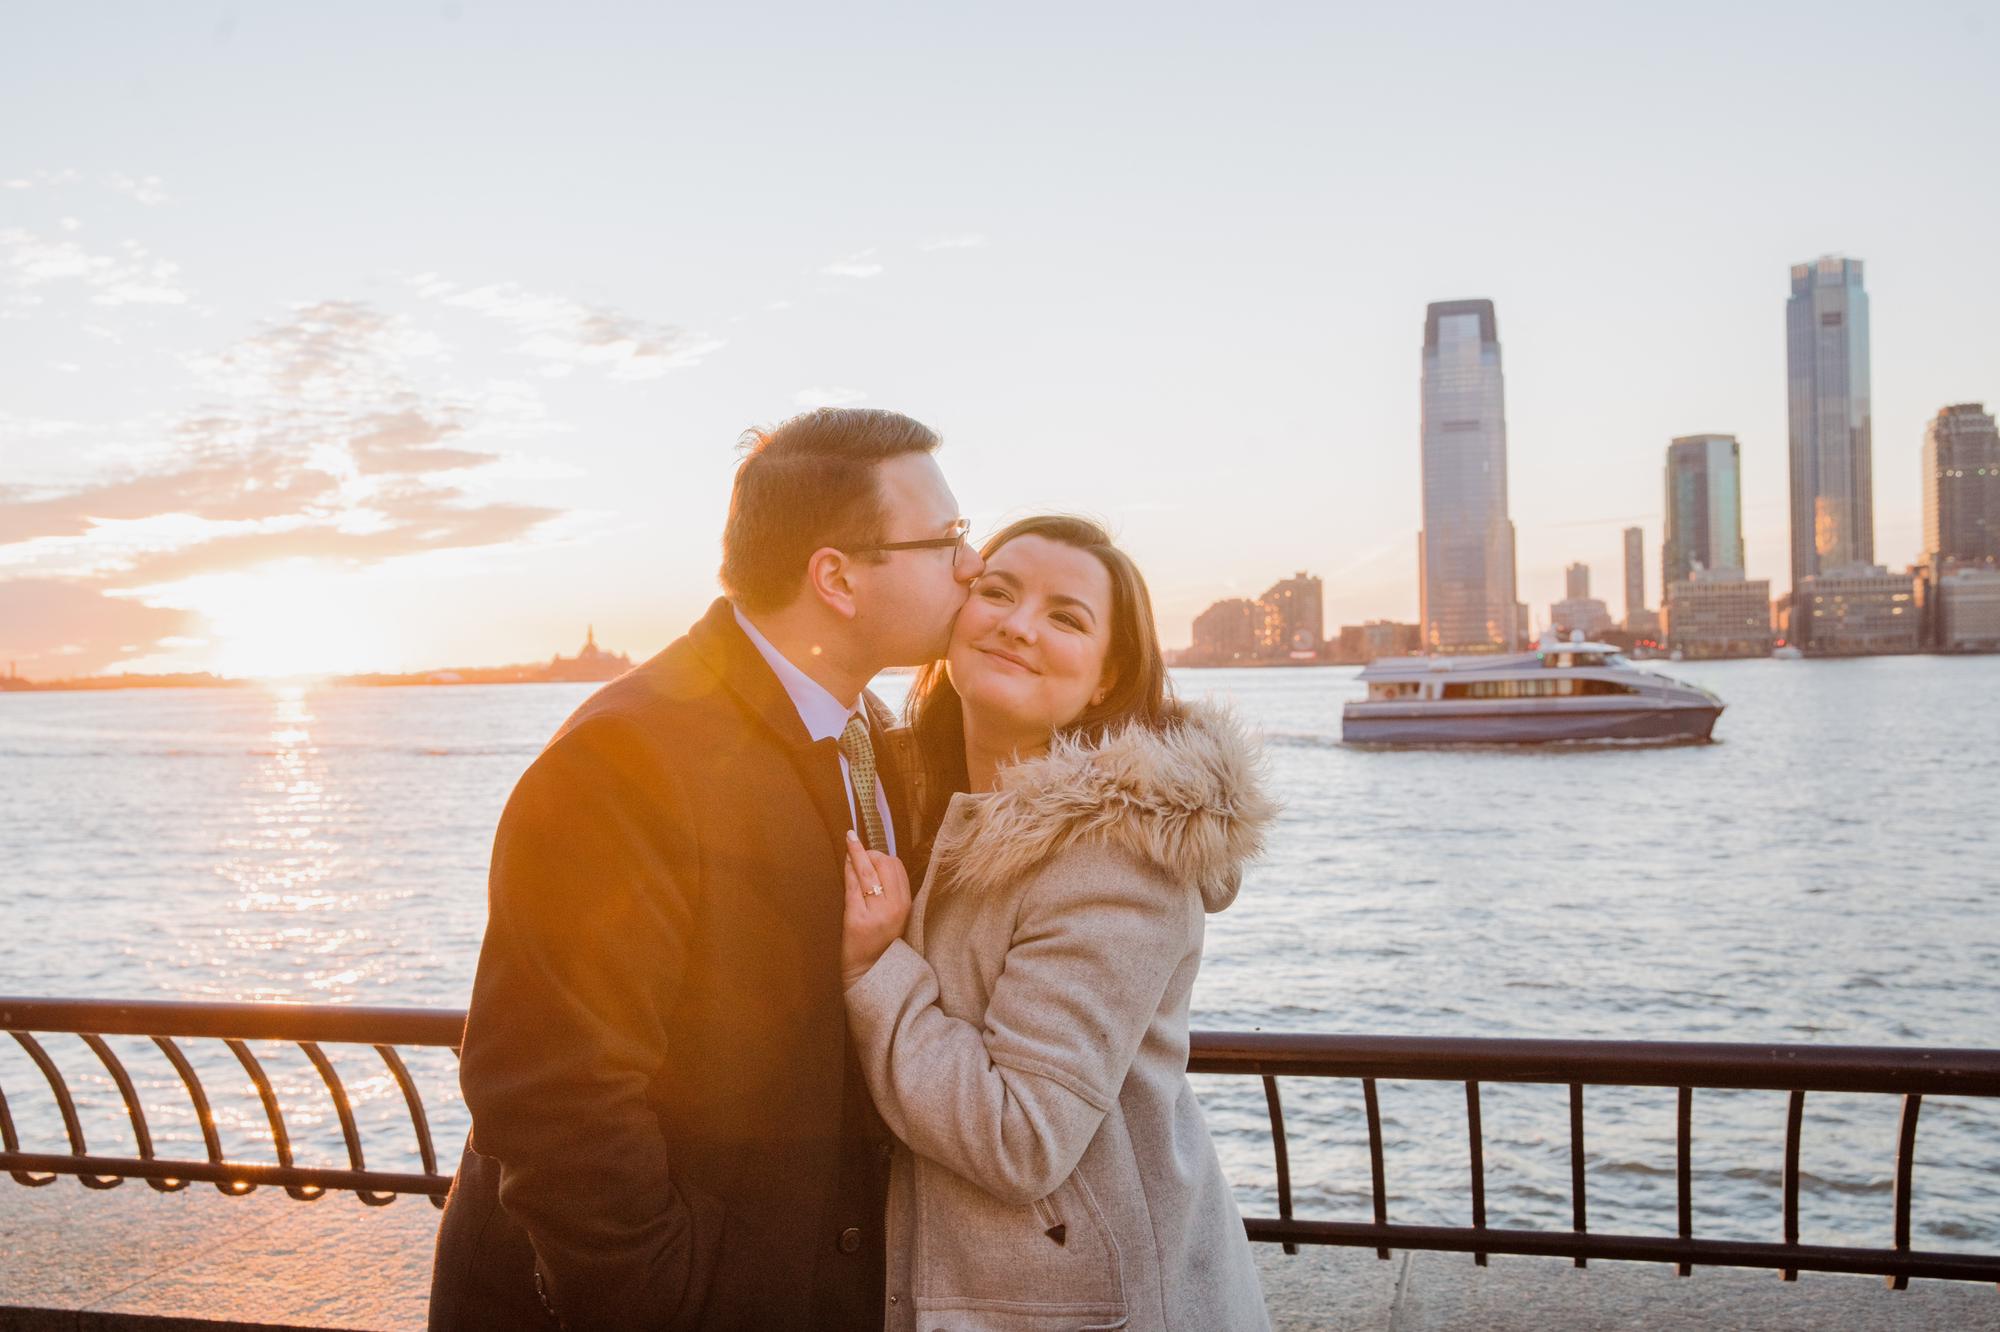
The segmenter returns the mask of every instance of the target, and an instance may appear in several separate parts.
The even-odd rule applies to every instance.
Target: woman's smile
[[[1022,657],[997,647],[975,645],[976,649],[994,658],[1004,664],[1030,674],[1038,674],[1042,673]]]

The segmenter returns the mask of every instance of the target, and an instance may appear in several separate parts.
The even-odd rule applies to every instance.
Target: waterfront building
[[[1406,655],[1421,652],[1423,643],[1420,625],[1382,620],[1370,620],[1361,625],[1341,626],[1333,645],[1334,660],[1345,663],[1367,663],[1382,657]]]
[[[601,682],[611,680],[631,669],[632,664],[627,654],[606,652],[595,643],[594,625],[587,628],[586,641],[575,657],[566,658],[558,654],[550,661],[543,678],[552,681],[579,682]]]
[[[1926,646],[1947,652],[2000,651],[2000,568],[1964,565],[1944,568],[1934,565],[1917,573],[1918,602],[1926,603]]]
[[[1262,602],[1241,598],[1231,598],[1214,603],[1193,620],[1193,644],[1181,660],[1190,665],[1221,665],[1253,661],[1263,655],[1265,642],[1275,635],[1272,609]]]
[[[1869,340],[1869,308],[1861,260],[1827,256],[1792,267],[1787,314],[1787,346],[1790,454],[1791,584],[1795,592],[1807,577],[1874,563],[1872,503],[1872,423]],[[1826,621],[1803,616],[1806,633]]]
[[[1262,645],[1267,655],[1297,658],[1320,656],[1324,637],[1323,588],[1321,579],[1301,570],[1291,578],[1277,582],[1257,599],[1273,613],[1266,619],[1266,640]]]
[[[1911,573],[1893,573],[1880,566],[1856,565],[1809,576],[1792,592],[1788,640],[1814,655],[1857,655],[1915,652],[1921,645],[1922,628],[1916,596],[1916,576]]]
[[[1923,506],[1925,557],[1943,562],[2000,566],[2000,428],[1979,402],[1942,407],[1927,426],[1923,451]]]
[[[1742,531],[1740,446],[1734,435],[1704,434],[1674,438],[1667,448],[1665,476],[1666,528],[1662,552],[1662,587],[1688,580],[1693,570],[1742,570],[1745,566]]]
[[[1666,585],[1661,616],[1667,648],[1690,658],[1768,656],[1772,649],[1772,624],[1769,580],[1747,580],[1740,569],[1710,570],[1697,568],[1686,578]]]
[[[1517,650],[1525,635],[1526,608],[1516,598],[1515,532],[1509,517],[1503,375],[1495,311],[1490,299],[1432,303],[1427,309],[1422,368],[1422,471],[1423,527],[1419,534],[1420,620],[1426,646],[1437,653]]]
[[[1624,529],[1624,611],[1627,630],[1635,629],[1634,621],[1636,617],[1647,613],[1644,576],[1643,530],[1635,526]]]

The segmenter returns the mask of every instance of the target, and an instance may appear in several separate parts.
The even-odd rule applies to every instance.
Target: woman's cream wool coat
[[[1060,741],[1049,754],[1006,770],[999,791],[953,798],[906,932],[846,994],[852,1034],[878,1108],[899,1139],[888,1208],[889,1332],[1046,1332],[1081,1328],[1261,1330],[1269,1325],[1244,1228],[1188,1080],[1189,998],[1201,960],[1205,915],[1228,906],[1272,816],[1255,746],[1227,712],[1193,704],[1163,731],[1130,726],[1095,743]]]

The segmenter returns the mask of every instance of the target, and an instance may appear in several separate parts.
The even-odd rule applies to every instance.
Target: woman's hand
[[[851,985],[862,977],[905,928],[911,905],[911,895],[907,874],[898,858],[866,849],[854,832],[849,830],[845,866],[845,901],[841,959],[843,986]]]

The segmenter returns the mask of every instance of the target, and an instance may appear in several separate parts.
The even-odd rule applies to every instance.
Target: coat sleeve
[[[1189,944],[1191,893],[1120,853],[1079,847],[1044,869],[1027,892],[981,1025],[942,1012],[936,976],[923,956],[900,939],[846,993],[851,1026],[871,1092],[886,1123],[906,1145],[1005,1202],[1023,1205],[1051,1194],[1074,1169],[1118,1092]]]
[[[720,1236],[719,1206],[682,1183],[647,1093],[667,1048],[667,1021],[688,968],[698,854],[686,805],[631,723],[605,717],[584,722],[546,749],[520,781],[501,820],[492,856],[489,917],[462,1050],[461,1083],[472,1116],[474,1148],[499,1162],[499,1199],[532,1239],[546,1299],[568,1327],[697,1327]]]

